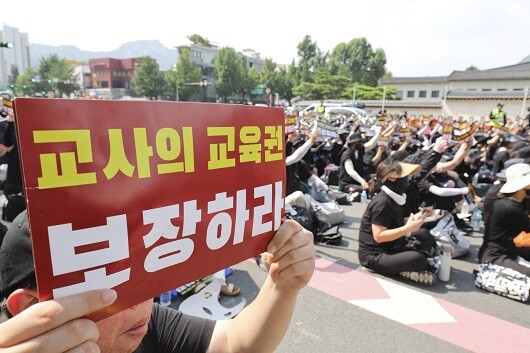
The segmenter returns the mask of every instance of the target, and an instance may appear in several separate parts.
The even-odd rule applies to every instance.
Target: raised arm
[[[296,222],[287,220],[278,230],[268,246],[267,262],[270,267],[268,276],[256,299],[237,316],[233,320],[220,321],[216,323],[208,353],[227,352],[251,352],[255,353],[274,352],[286,333],[292,317],[299,291],[306,286],[313,274],[315,265],[315,252],[312,233],[304,229]]]

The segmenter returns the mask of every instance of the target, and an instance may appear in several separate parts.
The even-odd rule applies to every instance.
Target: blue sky
[[[250,48],[279,63],[288,64],[296,55],[296,45],[308,34],[323,51],[331,51],[337,44],[358,37],[366,37],[373,48],[381,48],[386,52],[388,70],[395,76],[437,76],[448,75],[454,70],[463,70],[471,65],[484,69],[505,66],[517,63],[530,54],[530,0],[455,0],[433,1],[405,0],[323,1],[309,0],[301,1],[271,0],[255,2],[241,0],[225,1],[205,0],[199,1],[139,0],[74,3],[64,0],[33,1],[17,0],[1,7],[0,22],[15,27],[29,35],[30,43],[53,45],[74,45],[83,50],[100,51],[112,50],[129,41],[159,39],[167,48],[189,43],[185,36],[197,33],[223,47],[229,46],[239,50]]]

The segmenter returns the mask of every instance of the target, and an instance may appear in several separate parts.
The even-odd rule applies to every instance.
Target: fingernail
[[[102,298],[105,303],[110,304],[114,302],[117,298],[117,292],[114,290],[110,289],[106,289],[101,292]]]

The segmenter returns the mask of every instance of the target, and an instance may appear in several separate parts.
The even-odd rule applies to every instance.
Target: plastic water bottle
[[[471,218],[471,224],[474,232],[475,231],[480,231],[481,227],[482,215],[480,211],[478,210],[474,210],[472,215]]]
[[[362,203],[366,203],[367,201],[367,194],[366,190],[363,190],[361,194],[360,202]]]
[[[464,200],[462,205],[461,208],[461,213],[462,215],[466,215],[469,214],[469,204]]]
[[[169,291],[162,294],[161,294],[159,299],[160,305],[165,306],[169,306],[171,303],[171,291]]]
[[[438,274],[438,279],[445,282],[449,281],[450,277],[451,264],[452,256],[452,245],[445,243],[441,243],[440,263],[440,268]]]

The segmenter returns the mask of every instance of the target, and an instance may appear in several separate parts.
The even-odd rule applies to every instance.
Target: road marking
[[[383,279],[376,278],[377,281],[389,295],[389,299],[377,299],[349,300],[350,303],[375,313],[406,325],[433,323],[455,322],[455,319],[431,296],[388,281]]]
[[[312,287],[335,297],[358,306],[455,345],[476,352],[495,352],[528,353],[530,345],[530,329],[511,323],[507,321],[466,308],[374,276],[364,271],[356,270],[319,258],[316,262],[316,270],[309,284]],[[420,305],[434,317],[429,320],[419,313],[410,314],[406,310],[413,310],[405,296],[413,296],[417,300],[421,300]],[[401,311],[393,306],[407,305],[408,309]],[[521,303],[523,311],[527,305]]]

